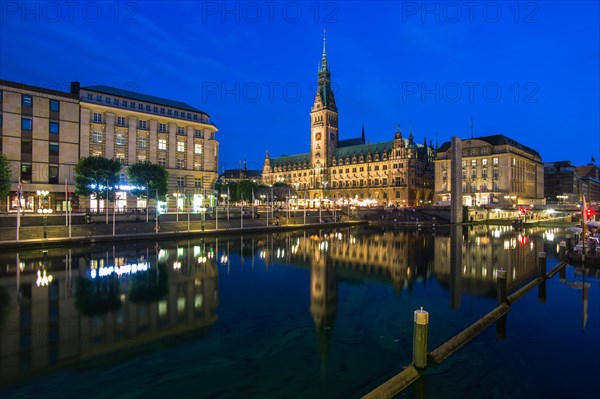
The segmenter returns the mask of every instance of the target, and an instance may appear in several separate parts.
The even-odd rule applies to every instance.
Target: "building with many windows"
[[[73,82],[69,93],[7,81],[0,79],[0,152],[7,156],[12,170],[12,182],[11,191],[5,203],[7,211],[17,211],[19,181],[22,188],[21,209],[26,212],[39,212],[44,209],[63,212],[66,208],[67,195],[74,192],[74,168],[80,158],[94,155],[119,159],[123,165],[120,181],[127,187],[126,166],[141,161],[147,161],[165,166],[169,174],[169,200],[167,205],[170,209],[206,206],[218,175],[217,171],[219,143],[214,139],[217,129],[206,113],[184,103],[106,86],[80,87],[78,82]],[[117,193],[117,209],[145,207],[146,203],[123,191]],[[97,206],[97,201],[73,198],[75,207],[82,209]],[[100,200],[100,208],[106,205]]]
[[[264,161],[262,180],[264,184],[284,183],[295,189],[300,203],[309,199],[313,205],[320,205],[321,201],[333,201],[337,203],[417,205],[430,202],[433,192],[433,162],[435,158],[435,151],[431,143],[416,144],[411,131],[407,139],[403,137],[399,129],[395,133],[393,140],[375,143],[366,142],[363,128],[362,137],[343,140],[339,140],[338,123],[338,112],[331,84],[331,74],[328,66],[324,41],[321,64],[318,74],[318,87],[311,113],[310,152],[301,154],[277,157],[270,157],[268,151]]]
[[[540,156],[536,151],[517,142],[503,135],[494,135],[469,139],[462,141],[462,184],[463,204],[467,206],[487,205],[491,203],[522,204],[527,205],[544,203],[544,168]],[[435,165],[435,202],[444,203],[450,201],[451,180],[457,177],[451,175],[450,142],[446,142],[438,150]]]
[[[76,95],[68,93],[4,80],[0,80],[0,152],[8,158],[12,172],[11,181],[11,191],[8,198],[1,200],[7,212],[17,210],[18,204],[17,189],[20,181],[22,186],[21,209],[25,212],[40,212],[44,210],[62,211],[66,208],[66,192],[72,192],[74,181],[73,169],[78,160],[79,144],[79,101]]]
[[[169,195],[168,207],[174,209],[176,204],[180,209],[203,206],[218,176],[217,170],[218,160],[218,142],[214,139],[217,129],[206,113],[187,104],[180,102],[107,86],[91,86],[79,88],[76,83],[72,90],[77,92],[81,107],[80,147],[79,154],[81,158],[95,155],[119,159],[123,165],[122,176],[122,183],[126,185],[127,181],[125,166],[146,161],[164,166],[169,174]],[[144,200],[139,200],[123,191],[117,194],[119,200],[115,206],[133,208],[146,206]],[[96,206],[96,201],[90,201],[88,206],[92,207]]]
[[[582,194],[584,194],[586,203],[597,207],[600,203],[600,168],[595,165],[593,161],[587,165],[581,166],[576,166],[570,161],[558,161],[552,162],[544,163],[545,197],[549,203],[568,204],[572,205],[582,201]]]

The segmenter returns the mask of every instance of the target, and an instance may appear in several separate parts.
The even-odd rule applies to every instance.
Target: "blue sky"
[[[242,159],[252,168],[261,168],[266,149],[273,156],[309,151],[309,112],[315,96],[318,63],[321,57],[323,29],[327,28],[327,52],[339,114],[340,139],[358,136],[364,123],[367,138],[373,142],[391,140],[398,124],[406,135],[411,128],[417,141],[436,140],[441,144],[453,136],[470,138],[472,117],[475,136],[501,133],[537,150],[544,161],[571,160],[577,164],[587,164],[593,156],[600,164],[600,9],[597,1],[478,2],[364,1],[169,2],[153,1],[5,2],[0,3],[0,78],[67,91],[71,80],[78,80],[83,85],[104,84],[186,102],[209,113],[219,129],[218,139],[221,143],[220,169],[237,167]]]

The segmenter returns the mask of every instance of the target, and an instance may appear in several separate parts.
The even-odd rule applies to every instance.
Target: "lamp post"
[[[116,231],[115,216],[116,210],[116,206],[113,205],[112,223],[112,235],[115,236]],[[115,196],[115,202],[117,201],[118,197],[119,196]]]
[[[227,218],[229,221],[229,212],[228,203],[227,201],[228,195],[224,193],[222,195],[221,193],[221,198],[222,198],[225,203],[226,201],[227,213]]]
[[[42,214],[43,218],[43,238],[47,240],[47,217],[49,213],[53,213],[51,208],[47,207],[46,197],[49,195],[49,191],[45,190],[37,190],[37,194],[39,197],[39,202],[38,213]]]
[[[105,209],[105,214],[106,224],[108,224],[109,223],[108,218],[108,209],[109,187],[109,183],[107,179],[106,184],[106,190]]]

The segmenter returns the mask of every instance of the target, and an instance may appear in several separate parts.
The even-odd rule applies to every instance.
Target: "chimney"
[[[70,85],[70,93],[73,94],[77,95],[77,97],[79,97],[80,87],[80,82],[76,81],[72,81]]]

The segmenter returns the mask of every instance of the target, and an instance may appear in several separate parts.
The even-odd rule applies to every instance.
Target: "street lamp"
[[[43,218],[43,238],[47,240],[47,218],[48,214],[52,213],[52,209],[46,206],[48,205],[45,199],[49,195],[49,191],[45,190],[37,190],[37,194],[39,197],[39,202],[38,213],[42,214]]]
[[[227,218],[229,221],[229,213],[228,200],[227,202],[228,195],[224,193],[223,193],[220,195],[223,200],[224,201],[226,202],[227,212]]]

